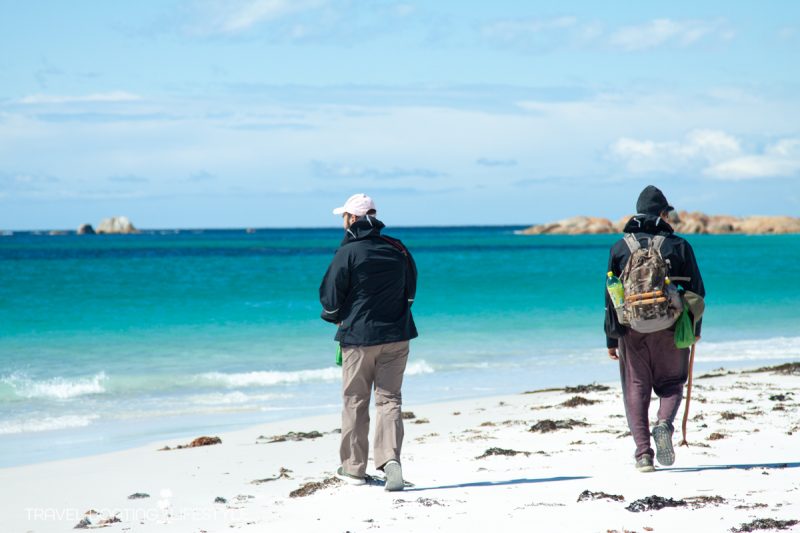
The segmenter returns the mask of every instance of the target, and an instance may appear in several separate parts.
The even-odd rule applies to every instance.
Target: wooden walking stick
[[[694,360],[696,343],[693,343],[691,349],[690,354],[688,374],[687,391],[684,413],[682,423],[682,439],[679,443],[679,446],[689,446],[688,442],[686,439],[687,424],[691,395],[692,385],[693,363]]]

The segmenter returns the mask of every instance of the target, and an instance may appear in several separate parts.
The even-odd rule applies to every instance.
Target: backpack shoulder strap
[[[650,245],[650,248],[656,251],[661,255],[661,248],[666,238],[662,235],[657,235],[652,238]]]
[[[634,235],[631,233],[625,233],[623,238],[630,251],[631,254],[635,253],[639,249],[641,248],[641,245]]]
[[[408,251],[401,242],[395,239],[386,236],[380,235],[378,238],[383,241],[388,243],[397,250],[404,256],[408,259]]]

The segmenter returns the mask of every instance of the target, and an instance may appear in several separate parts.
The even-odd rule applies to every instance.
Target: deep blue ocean
[[[340,229],[297,229],[293,230],[210,230],[152,231],[137,235],[99,236],[54,236],[22,232],[0,238],[0,467],[114,450],[150,442],[212,434],[270,420],[339,411],[340,369],[334,365],[334,326],[319,320],[318,284],[343,234]],[[608,249],[619,236],[522,236],[513,227],[429,228],[388,228],[385,233],[403,239],[414,255],[419,269],[418,293],[413,311],[421,337],[413,341],[404,390],[405,404],[518,392],[535,388],[618,379],[617,366],[604,355],[603,296]],[[800,236],[690,236],[708,291],[702,342],[698,345],[696,369],[755,366],[800,358]]]

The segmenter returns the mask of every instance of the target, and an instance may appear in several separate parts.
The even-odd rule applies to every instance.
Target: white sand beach
[[[627,432],[619,385],[608,382],[609,390],[568,391],[564,389],[419,406],[407,397],[405,409],[415,415],[406,421],[403,463],[405,478],[415,485],[400,493],[386,493],[378,482],[367,486],[350,486],[331,481],[337,466],[339,416],[331,415],[267,424],[220,435],[211,426],[204,435],[221,437],[221,444],[159,452],[159,448],[189,443],[196,436],[113,453],[0,470],[1,533],[70,531],[82,520],[88,528],[107,526],[109,531],[131,532],[392,531],[729,531],[758,519],[788,521],[800,519],[800,372],[795,362],[793,374],[718,371],[710,377],[696,376],[688,435],[691,446],[677,448],[676,464],[644,475],[633,469],[633,443]],[[638,500],[653,496],[670,499],[675,507],[635,512]],[[323,433],[320,437],[269,443],[273,436],[312,431]],[[291,492],[316,481],[329,486],[292,498]],[[576,400],[577,407],[561,405],[576,396],[589,401]],[[602,494],[579,501],[585,490]],[[530,430],[554,426],[563,428],[545,432]],[[136,492],[149,496],[130,499]]]

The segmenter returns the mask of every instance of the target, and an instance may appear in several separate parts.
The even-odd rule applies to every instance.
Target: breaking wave
[[[103,384],[108,378],[103,371],[90,377],[80,378],[69,378],[57,377],[39,380],[28,378],[22,374],[16,373],[0,378],[0,382],[8,387],[15,396],[23,398],[46,398],[64,400],[87,395],[100,394],[107,392]]]
[[[319,381],[333,381],[341,378],[341,369],[337,367],[324,368],[295,371],[257,371],[238,373],[209,372],[195,376],[198,381],[213,385],[222,385],[230,388],[280,385]],[[421,360],[413,362],[406,367],[405,375],[411,375],[428,374],[436,371],[427,363]]]

